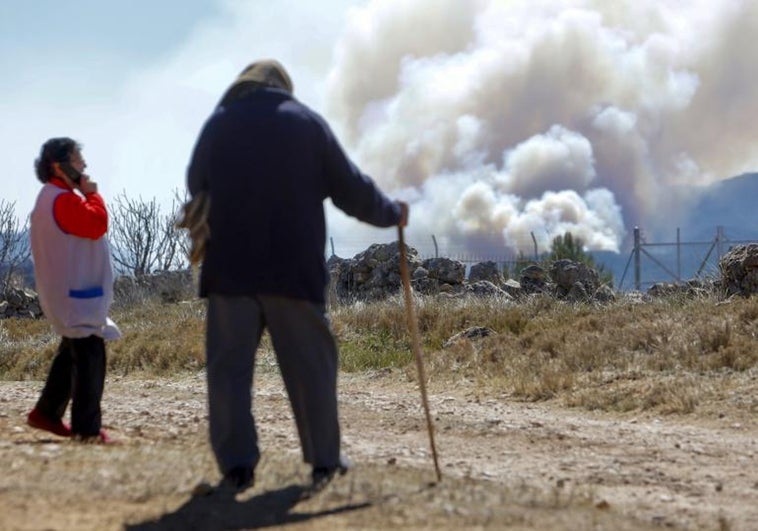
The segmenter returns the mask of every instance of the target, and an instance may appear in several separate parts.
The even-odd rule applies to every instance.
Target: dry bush
[[[108,344],[109,364],[109,371],[123,375],[138,372],[159,376],[185,371],[196,371],[204,367],[205,302],[198,300],[171,304],[163,304],[155,301],[120,311],[113,316],[123,333],[122,339]]]
[[[618,303],[603,307],[567,304],[544,298],[538,298],[495,313],[478,305],[441,305],[438,323],[447,323],[445,327],[433,329],[425,340],[429,371],[436,379],[473,378],[482,384],[524,400],[559,398],[567,405],[615,411],[648,410],[663,413],[691,413],[704,398],[715,396],[717,390],[727,384],[721,377],[725,371],[741,376],[743,383],[749,381],[758,364],[758,299],[736,299],[723,303],[714,298],[688,299],[659,299],[643,304]],[[440,338],[472,325],[486,326],[495,330],[499,335],[455,345],[446,349],[439,348]]]
[[[200,300],[176,304],[163,304],[151,302],[113,312],[113,318],[123,332],[123,338],[107,343],[108,373],[122,375],[138,372],[153,376],[160,376],[188,370],[195,371],[204,366],[204,355],[205,305]],[[7,319],[0,322],[0,378],[8,380],[44,379],[60,340],[45,320],[17,319]]]
[[[623,301],[604,306],[565,303],[540,295],[515,304],[505,299],[414,297],[428,380],[445,385],[462,378],[474,381],[486,388],[522,400],[558,399],[568,406],[617,411],[647,410],[663,413],[691,413],[709,401],[749,386],[758,369],[758,298],[735,298],[723,302],[714,297],[658,299],[645,303]],[[114,318],[124,333],[123,339],[108,344],[109,374],[139,373],[158,376],[204,368],[205,303],[199,300],[168,305],[149,299],[138,305],[117,309]],[[412,379],[417,377],[403,298],[396,296],[381,302],[336,306],[331,313],[333,327],[340,346],[342,371],[398,369]],[[0,321],[0,377],[7,379],[43,378],[58,341],[44,321],[16,320]],[[466,339],[443,348],[452,335],[473,326],[490,328],[496,334],[477,339]],[[265,370],[276,370],[276,362],[266,335],[256,362]]]
[[[54,335],[46,321],[21,318],[10,318],[0,321],[0,378],[13,380],[40,379],[45,377],[51,360],[61,339]]]

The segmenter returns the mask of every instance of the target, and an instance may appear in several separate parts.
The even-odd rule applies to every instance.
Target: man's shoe
[[[85,436],[77,434],[72,436],[76,441],[81,442],[87,444],[114,444],[115,442],[108,434],[104,429],[101,429],[97,435]]]
[[[72,435],[70,426],[64,423],[60,419],[54,420],[47,417],[35,408],[28,414],[27,423],[31,427],[49,432],[64,437],[68,437]]]
[[[238,466],[231,469],[225,474],[218,487],[218,490],[232,491],[236,493],[242,492],[250,487],[254,485],[254,471],[253,467],[247,466]]]
[[[314,467],[311,476],[312,480],[311,489],[314,492],[321,490],[337,475],[343,476],[352,466],[350,459],[343,455],[340,455],[339,464],[331,467]]]

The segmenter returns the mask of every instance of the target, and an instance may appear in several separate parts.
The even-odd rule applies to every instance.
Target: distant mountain
[[[688,227],[687,233],[698,239],[704,238],[711,239],[715,237],[716,226],[722,226],[727,240],[758,240],[758,173],[749,173],[715,183],[705,188],[699,200],[691,211],[684,226]]]
[[[733,244],[750,241],[758,242],[758,173],[748,173],[704,187],[690,212],[677,222],[681,230],[681,245],[679,249],[675,245],[643,247],[651,257],[643,253],[641,257],[641,278],[643,291],[656,282],[673,282],[677,273],[684,281],[697,275],[712,276],[717,274],[719,252],[724,254]],[[592,253],[597,263],[602,264],[613,273],[616,288],[623,279],[622,289],[632,289],[634,280],[634,262],[631,257],[633,249],[626,249],[619,254],[604,252]],[[723,242],[715,243],[717,227],[722,227]],[[649,241],[645,243],[673,243],[674,235],[665,241]],[[703,242],[696,245],[690,242]]]

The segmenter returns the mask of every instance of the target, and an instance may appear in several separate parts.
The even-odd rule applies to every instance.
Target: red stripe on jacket
[[[61,179],[53,178],[49,182],[60,188],[68,190],[68,192],[58,195],[54,202],[53,209],[53,215],[56,222],[63,232],[76,236],[95,240],[100,239],[108,230],[108,215],[104,201],[98,193],[85,194],[84,198],[74,192]]]

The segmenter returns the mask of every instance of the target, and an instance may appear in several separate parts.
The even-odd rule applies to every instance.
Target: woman
[[[49,139],[43,146],[35,165],[37,177],[43,184],[32,213],[30,234],[36,286],[43,312],[62,339],[39,400],[27,419],[29,425],[62,436],[72,436],[82,441],[106,443],[110,440],[101,425],[101,402],[104,386],[106,363],[105,339],[117,339],[120,335],[119,328],[106,316],[112,300],[113,275],[109,249],[105,236],[108,225],[108,214],[96,183],[83,173],[86,166],[78,142],[66,137]],[[70,427],[62,419],[70,399],[72,403]]]

